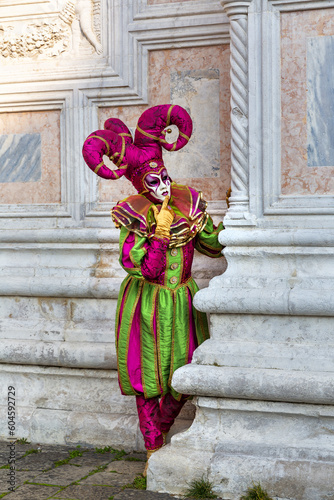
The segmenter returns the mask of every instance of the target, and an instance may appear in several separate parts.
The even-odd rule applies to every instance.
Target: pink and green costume
[[[221,225],[216,229],[205,211],[205,205],[198,192],[189,187],[172,184],[172,195],[169,203],[176,215],[171,227],[171,237],[170,241],[154,237],[155,223],[152,211],[153,203],[140,195],[132,196],[117,204],[112,214],[116,223],[121,226],[120,247],[120,263],[128,274],[121,287],[117,309],[116,332],[116,340],[119,380],[122,393],[128,395],[142,394],[147,398],[159,396],[171,392],[176,400],[182,397],[171,386],[172,375],[176,369],[190,362],[194,351],[209,335],[206,315],[196,310],[191,303],[198,288],[191,275],[191,268],[195,249],[211,257],[220,257],[222,248],[218,241],[218,233],[223,229]]]
[[[154,450],[163,445],[163,435],[168,432],[188,396],[177,393],[170,384],[175,369],[191,362],[194,350],[209,337],[206,315],[193,308],[193,298],[198,288],[191,276],[191,269],[195,249],[207,256],[217,258],[221,257],[222,246],[218,243],[218,234],[223,228],[222,223],[216,228],[206,212],[206,205],[200,193],[189,187],[172,183],[169,205],[175,213],[168,238],[155,236],[156,222],[153,209],[155,205],[160,212],[161,205],[148,190],[144,182],[145,176],[150,173],[159,174],[164,166],[162,158],[162,147],[171,151],[176,151],[186,145],[192,133],[192,122],[188,113],[181,107],[168,104],[147,109],[139,119],[134,140],[125,124],[118,119],[112,118],[106,121],[104,130],[95,131],[86,139],[83,149],[83,155],[88,166],[98,175],[106,179],[116,179],[124,175],[132,182],[139,194],[127,198],[116,205],[112,211],[112,216],[116,226],[120,228],[120,263],[128,274],[121,286],[116,313],[116,342],[119,382],[122,394],[136,396],[140,426],[147,450]],[[180,135],[172,145],[165,138],[169,125],[177,125]],[[108,156],[118,168],[112,172],[103,162],[103,155]]]

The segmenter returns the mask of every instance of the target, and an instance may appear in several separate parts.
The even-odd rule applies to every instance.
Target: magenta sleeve
[[[130,252],[132,249],[135,243],[135,235],[133,232],[129,232],[125,240],[122,248],[121,257],[121,263],[124,268],[126,268],[130,269],[135,267],[134,263],[131,260],[130,256]]]
[[[158,238],[154,237],[149,240],[149,244],[147,246],[147,252],[141,264],[141,269],[143,277],[149,281],[157,279],[165,270],[166,266],[166,254],[169,242],[168,238]]]

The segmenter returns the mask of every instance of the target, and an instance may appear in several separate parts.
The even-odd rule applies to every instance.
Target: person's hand
[[[167,205],[169,201],[169,196],[166,196],[162,204],[160,212],[158,210],[156,206],[153,206],[154,215],[156,220],[157,224],[155,235],[159,237],[165,237],[170,238],[170,227],[173,221],[175,214],[171,207]]]

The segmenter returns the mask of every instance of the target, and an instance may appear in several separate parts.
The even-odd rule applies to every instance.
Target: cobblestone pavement
[[[82,447],[68,446],[42,445],[31,443],[16,443],[10,447],[8,442],[0,442],[0,498],[11,500],[105,500],[164,500],[177,498],[165,493],[153,493],[145,490],[145,481],[142,475],[145,465],[146,455],[142,453],[128,453],[106,447],[102,449],[90,449]],[[15,473],[9,469],[8,460],[15,457]],[[11,477],[14,491],[9,491]]]

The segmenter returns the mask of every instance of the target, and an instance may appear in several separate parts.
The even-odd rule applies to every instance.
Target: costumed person
[[[193,298],[198,288],[191,276],[191,268],[195,249],[210,257],[221,257],[222,247],[218,241],[218,234],[223,228],[222,223],[216,228],[206,212],[206,204],[201,193],[189,187],[172,182],[164,165],[162,157],[162,147],[169,151],[177,151],[187,144],[192,132],[192,121],[186,110],[179,106],[166,104],[149,108],[140,116],[133,141],[129,130],[121,120],[112,117],[105,122],[105,130],[94,131],[86,140],[83,147],[83,156],[89,167],[98,175],[106,179],[117,179],[123,175],[132,182],[138,193],[119,202],[112,210],[112,216],[116,226],[120,228],[120,263],[128,274],[121,286],[116,313],[116,343],[119,383],[122,394],[136,396],[140,428],[143,435],[148,457],[165,443],[165,438],[185,402],[190,396],[177,393],[170,384],[175,370],[191,361],[194,350],[209,337],[206,314],[198,311],[192,306]],[[173,144],[165,140],[171,132],[170,125],[178,126],[179,136]],[[103,155],[107,155],[118,169],[111,171],[103,162]]]

